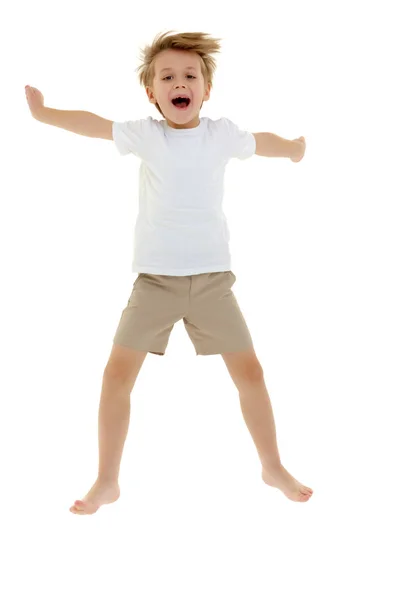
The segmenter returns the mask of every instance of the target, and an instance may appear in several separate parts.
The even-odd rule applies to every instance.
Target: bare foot
[[[97,480],[94,485],[82,501],[79,500],[75,501],[74,505],[69,509],[71,513],[82,515],[95,513],[101,505],[115,502],[120,497],[120,489],[118,483],[108,483]]]
[[[299,502],[305,502],[309,500],[313,493],[312,489],[303,485],[290,475],[286,469],[281,464],[280,466],[271,468],[264,467],[262,471],[262,478],[265,483],[271,486],[279,489],[291,500]]]

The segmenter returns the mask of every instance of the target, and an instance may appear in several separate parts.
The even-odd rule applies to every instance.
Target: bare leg
[[[241,384],[239,394],[242,413],[259,455],[261,463],[267,467],[279,466],[281,462],[277,444],[276,427],[270,400],[264,380],[264,379]]]
[[[102,504],[107,504],[117,501],[120,495],[118,480],[123,450],[129,428],[130,416],[130,394],[146,354],[120,347],[114,347],[115,362],[110,362],[104,373],[99,409],[98,422],[99,463],[97,480],[84,498],[75,502],[70,511],[76,514],[94,514]]]
[[[98,422],[99,431],[98,435],[99,439],[99,457],[98,480],[108,482],[117,482],[119,477],[120,465],[123,451],[128,431],[130,419],[130,391],[119,383],[110,378],[104,377],[100,402]]]
[[[102,505],[116,501],[120,495],[118,480],[121,458],[129,426],[130,414],[130,392],[104,377],[103,382],[99,410],[99,466],[97,480],[82,502],[78,500],[70,510],[75,513],[92,514]]]
[[[290,500],[304,502],[310,498],[313,492],[311,488],[303,485],[288,473],[281,463],[277,443],[275,423],[271,403],[263,377],[257,376],[253,381],[241,382],[239,389],[239,394],[242,413],[259,455],[262,466],[262,479],[268,485],[279,488]]]

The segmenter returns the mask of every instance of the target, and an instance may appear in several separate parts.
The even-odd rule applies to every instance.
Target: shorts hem
[[[196,349],[196,356],[202,355],[206,356],[213,355],[218,355],[226,353],[243,352],[245,352],[249,350],[254,349],[254,344],[253,344],[248,345],[248,346],[233,350],[231,348],[230,350],[226,349],[219,351],[197,351]]]
[[[114,337],[113,341],[113,345],[114,344],[129,348],[136,351],[140,352],[144,352],[151,353],[157,355],[163,355],[165,354],[165,350],[161,352],[157,351],[152,351],[145,348],[141,348],[135,347],[134,346],[130,344],[125,342],[121,342],[117,341]]]

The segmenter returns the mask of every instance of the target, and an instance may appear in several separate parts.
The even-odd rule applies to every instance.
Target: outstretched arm
[[[25,91],[27,100],[32,116],[40,122],[59,127],[84,136],[95,138],[100,138],[113,140],[112,133],[112,128],[113,122],[103,118],[93,113],[85,111],[69,111],[50,108],[44,106],[44,98],[40,91],[27,85]]]
[[[294,140],[288,140],[268,132],[263,132],[259,133],[253,133],[256,140],[256,154],[260,156],[269,157],[288,157],[294,162],[298,162],[303,158],[305,151],[305,140],[303,136]]]

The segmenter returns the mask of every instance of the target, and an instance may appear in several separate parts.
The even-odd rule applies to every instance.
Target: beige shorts
[[[186,276],[171,276],[140,273],[134,282],[132,291],[127,304],[123,311],[114,338],[114,343],[140,351],[144,351],[164,356],[174,324],[182,319],[197,355],[208,355],[244,351],[253,347],[251,336],[235,297],[231,289],[237,278],[232,271],[226,271]]]

